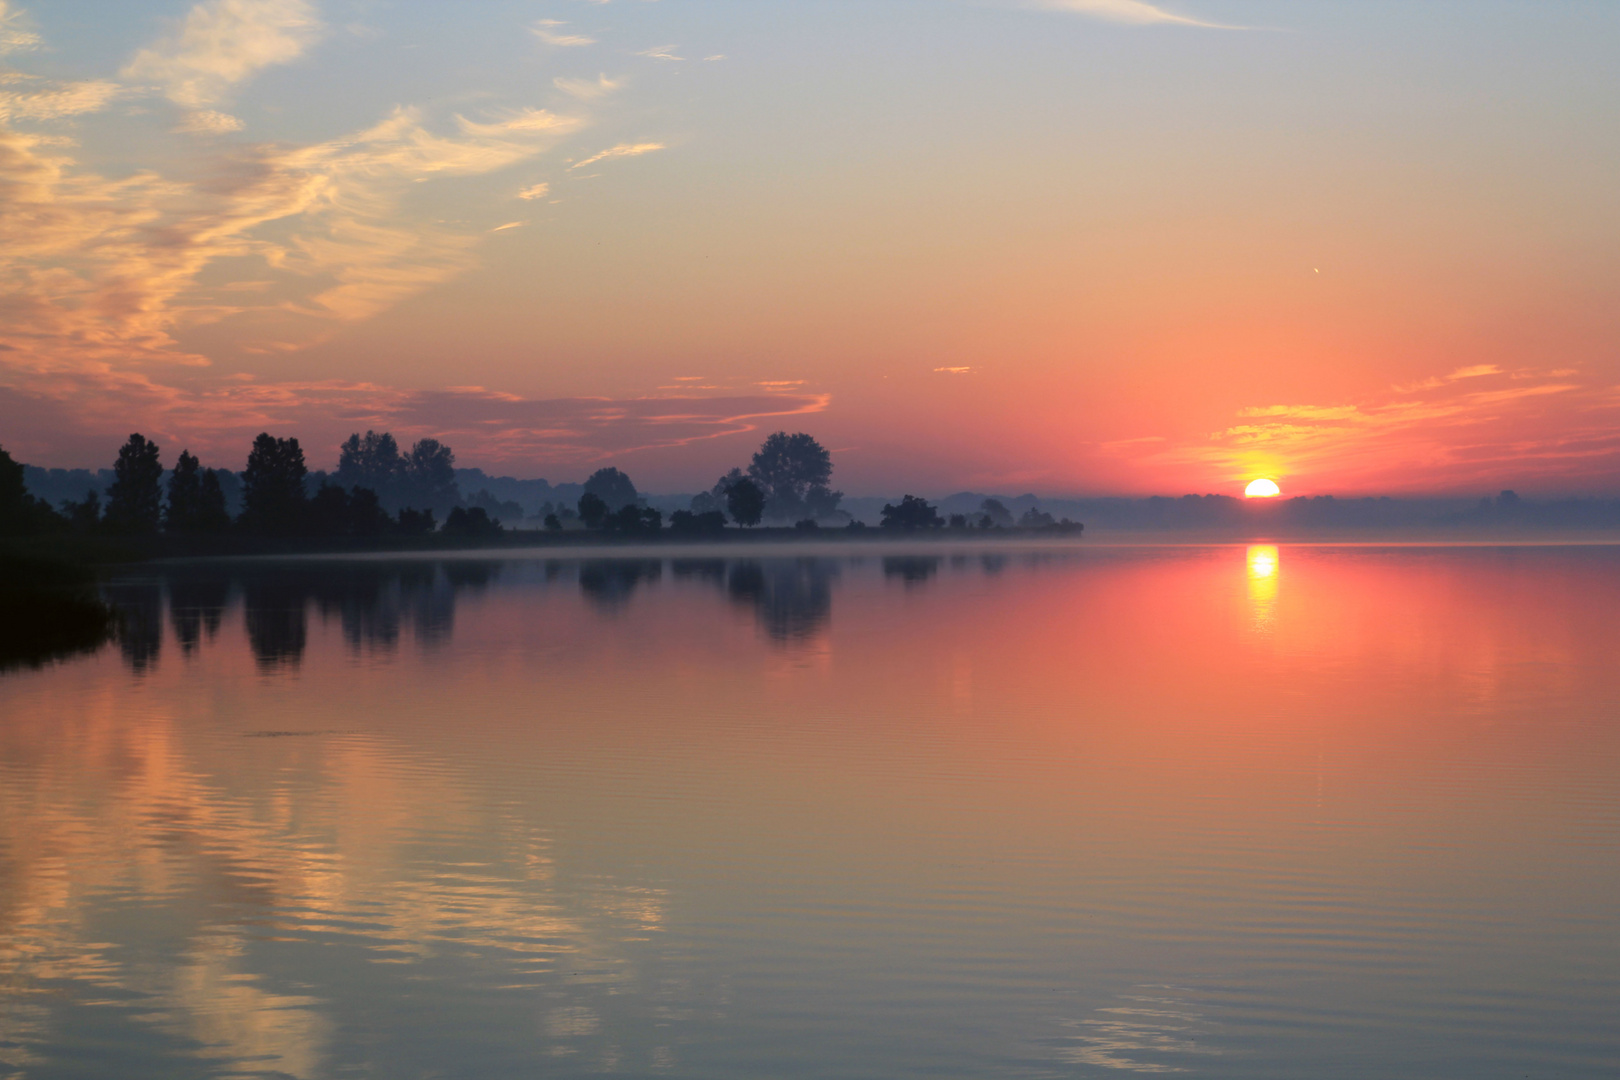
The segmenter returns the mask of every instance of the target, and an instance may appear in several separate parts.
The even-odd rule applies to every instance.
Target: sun
[[[1245,495],[1249,498],[1272,498],[1280,495],[1280,488],[1275,481],[1265,478],[1259,478],[1250,482],[1245,489]]]

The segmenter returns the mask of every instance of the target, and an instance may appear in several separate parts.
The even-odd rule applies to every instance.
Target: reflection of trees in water
[[[338,618],[345,641],[355,653],[364,648],[389,652],[397,647],[405,623],[411,623],[417,643],[430,647],[447,641],[453,631],[456,578],[433,563],[408,563],[390,566],[362,564],[324,570],[308,581],[310,593],[323,620]],[[472,576],[481,587],[492,575]]]
[[[107,586],[106,599],[118,610],[121,622],[117,634],[122,656],[133,672],[139,675],[155,668],[161,651],[163,598],[161,581],[155,579],[148,581],[126,581]]]
[[[141,673],[155,664],[161,644],[162,590],[167,588],[171,629],[184,654],[191,655],[203,641],[216,638],[233,589],[240,593],[249,647],[262,670],[298,665],[307,647],[309,608],[313,605],[322,620],[338,619],[345,642],[355,653],[364,648],[393,651],[409,624],[419,645],[430,648],[451,638],[457,592],[484,590],[499,574],[499,564],[468,561],[377,563],[355,561],[337,564],[178,570],[160,584],[114,583],[106,589],[107,598],[120,609],[124,628],[120,635],[123,653],[133,669]]]
[[[707,558],[705,559],[675,559],[671,561],[671,569],[675,579],[694,580],[705,583],[723,584],[726,576],[727,560],[720,558]]]
[[[886,578],[897,577],[908,587],[924,583],[936,575],[942,562],[942,558],[938,556],[885,556],[882,563],[883,573]]]
[[[255,574],[243,581],[244,619],[250,648],[259,667],[267,671],[284,666],[298,666],[307,644],[307,606],[309,591],[301,579],[285,577],[280,574]]]
[[[833,579],[837,576],[838,564],[833,560],[809,558],[773,560],[738,560],[732,563],[725,584],[728,594],[736,602],[753,606],[760,626],[770,638],[779,642],[800,641],[812,637],[820,631],[830,617]]]
[[[189,655],[196,650],[205,633],[210,642],[217,636],[229,594],[229,581],[222,578],[170,579],[168,586],[171,625],[174,635],[184,654]]]
[[[601,559],[581,562],[579,573],[579,581],[582,592],[592,602],[607,611],[619,611],[642,582],[655,583],[662,577],[662,560]]]

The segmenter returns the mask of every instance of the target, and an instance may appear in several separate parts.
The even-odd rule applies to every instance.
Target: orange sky
[[[20,4],[0,1],[0,445],[38,465],[106,466],[130,429],[238,469],[257,430],[300,436],[321,468],[348,432],[373,427],[449,441],[465,466],[566,481],[615,463],[654,491],[702,488],[779,426],[813,432],[833,450],[844,491],[1234,492],[1255,474],[1276,476],[1287,493],[1620,491],[1620,219],[1619,12],[1603,6],[1067,0],[1025,3],[492,3],[473,6],[321,0]]]

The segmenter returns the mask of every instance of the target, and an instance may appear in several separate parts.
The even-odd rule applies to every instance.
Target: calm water
[[[308,561],[142,570],[111,589],[131,617],[123,643],[49,669],[0,676],[0,1076],[79,1077],[1059,1077],[1178,1072],[1200,1077],[1612,1077],[1620,1072],[1620,548],[1231,547],[748,559]]]

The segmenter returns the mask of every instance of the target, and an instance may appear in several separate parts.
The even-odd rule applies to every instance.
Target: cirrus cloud
[[[1542,484],[1565,488],[1609,487],[1620,470],[1620,389],[1571,379],[1569,369],[1505,373],[1494,365],[1474,365],[1397,389],[1392,395],[1355,403],[1266,405],[1242,408],[1239,422],[1200,439],[1150,447],[1145,440],[1120,440],[1107,448],[1149,467],[1198,468],[1211,483],[1226,483],[1255,475],[1291,476],[1342,490],[1421,491],[1472,486],[1490,490],[1517,484]]]
[[[296,61],[318,37],[322,26],[309,0],[211,0],[194,6],[175,35],[135,54],[122,73],[126,78],[155,83],[168,98],[183,107],[201,109],[220,101],[231,88],[267,67]]]
[[[0,55],[17,52],[31,51],[40,47],[42,41],[38,34],[28,29],[26,15],[22,10],[12,8],[7,0],[0,0]]]
[[[637,156],[665,149],[666,144],[649,142],[633,144],[625,143],[607,149],[569,166],[570,170],[582,168],[595,164],[606,159]]]
[[[1177,25],[1211,29],[1246,29],[1248,28],[1210,22],[1174,13],[1142,0],[1035,0],[1034,6],[1044,9],[1071,12],[1107,21],[1131,25]]]

